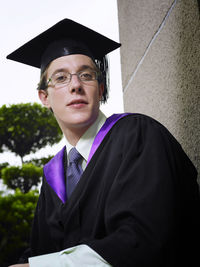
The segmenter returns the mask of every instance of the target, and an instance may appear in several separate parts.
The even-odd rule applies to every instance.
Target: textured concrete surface
[[[130,77],[144,53],[150,41],[156,32],[159,26],[170,6],[173,2],[173,0],[128,0],[124,1],[122,0],[118,0],[119,27],[120,39],[122,43],[121,52],[122,53],[121,62],[123,67],[122,70],[122,80],[123,86],[127,83]]]
[[[121,56],[125,111],[138,112],[147,114],[155,118],[165,125],[172,133],[175,136],[200,172],[200,69],[199,65],[200,59],[200,30],[199,9],[197,0],[179,0],[175,1],[163,0],[136,1],[138,0],[122,1],[118,0],[118,8],[120,36],[120,40],[122,43]]]

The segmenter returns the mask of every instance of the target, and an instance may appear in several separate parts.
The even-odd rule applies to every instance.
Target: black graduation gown
[[[164,126],[153,119],[141,114],[132,114],[121,119],[113,126],[100,145],[83,173],[82,177],[69,200],[63,203],[44,178],[34,220],[32,231],[31,246],[32,256],[50,253],[58,251],[81,244],[87,244],[112,265],[117,267],[184,266],[197,266],[193,261],[199,250],[200,206],[198,186],[196,180],[197,173],[194,167],[178,143]]]

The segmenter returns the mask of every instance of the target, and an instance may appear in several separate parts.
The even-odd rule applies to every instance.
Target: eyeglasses
[[[52,86],[56,88],[60,88],[67,84],[69,84],[71,80],[73,75],[76,75],[80,81],[85,82],[89,82],[93,81],[98,80],[99,76],[98,72],[97,72],[93,70],[88,69],[83,71],[82,71],[72,74],[64,71],[60,72],[58,72],[52,75],[47,81],[47,86]]]

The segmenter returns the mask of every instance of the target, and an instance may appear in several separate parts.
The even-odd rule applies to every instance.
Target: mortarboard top
[[[84,54],[92,54],[93,58],[101,60],[105,55],[121,46],[121,44],[114,41],[84,26],[74,21],[68,19],[64,19],[59,22],[50,28],[34,38],[7,56],[7,59],[9,59],[32,66],[39,68],[42,68],[42,72],[50,62],[55,59],[63,55],[76,54],[78,53],[76,48],[74,51],[66,52],[60,52],[59,45],[49,50],[49,46],[56,41],[61,40],[67,39],[74,40],[79,44],[79,48],[83,46],[83,51],[89,51]]]

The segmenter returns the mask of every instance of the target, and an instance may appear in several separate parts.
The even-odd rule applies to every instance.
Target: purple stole
[[[65,173],[64,172],[63,159],[64,155],[65,147],[63,147],[44,167],[44,174],[46,179],[48,183],[56,193],[63,203],[65,203],[67,198],[66,191]],[[97,134],[92,145],[89,156],[87,164],[87,166],[89,162],[97,149],[103,140],[106,135],[117,121],[123,117],[128,115],[131,113],[124,113],[122,114],[114,114],[106,120],[100,130]]]

